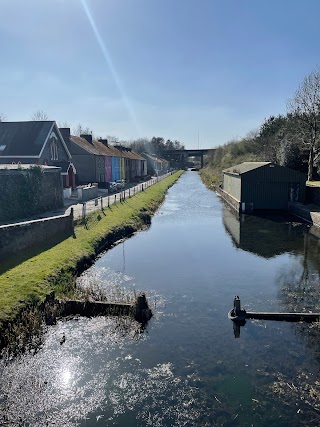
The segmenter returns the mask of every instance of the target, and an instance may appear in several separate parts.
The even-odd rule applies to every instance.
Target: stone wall
[[[43,243],[47,245],[56,244],[70,236],[73,235],[73,212],[70,213],[72,214],[46,218],[39,220],[27,221],[9,225],[0,226],[0,259],[2,260],[26,251],[31,248],[35,248]]]
[[[98,186],[99,185],[95,184],[90,186],[78,187],[77,189],[78,195],[78,199],[84,202],[98,197]]]
[[[290,202],[289,201],[288,208],[289,212],[303,219],[308,222],[309,222],[318,227],[320,227],[320,212],[316,209],[311,209],[307,206],[297,202],[296,203]]]
[[[4,223],[8,223],[18,219],[24,219],[36,214],[63,207],[63,192],[60,168],[38,167],[31,169],[15,169],[17,170],[4,169],[0,170],[0,222]]]

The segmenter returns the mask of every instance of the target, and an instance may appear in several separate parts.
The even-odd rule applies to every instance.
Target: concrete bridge
[[[200,157],[201,159],[201,169],[203,166],[203,157],[209,153],[209,151],[216,151],[213,149],[186,149],[182,150],[167,150],[165,153],[166,159],[176,161],[182,163],[186,163],[188,158],[191,157]]]

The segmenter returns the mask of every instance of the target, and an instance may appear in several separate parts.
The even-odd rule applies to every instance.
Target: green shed
[[[239,206],[239,212],[251,212],[257,210],[264,210],[268,209],[279,210],[288,210],[288,202],[304,202],[306,183],[306,175],[298,171],[269,162],[245,162],[238,165],[233,166],[223,171],[223,193],[225,193],[226,198],[234,207]]]

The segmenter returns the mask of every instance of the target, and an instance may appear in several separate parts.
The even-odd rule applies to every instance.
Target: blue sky
[[[245,134],[260,125],[265,117],[286,112],[286,100],[291,97],[304,76],[320,64],[320,1],[313,0],[191,0],[0,0],[0,48],[1,56],[0,79],[0,111],[10,120],[28,120],[33,112],[40,109],[46,111],[50,119],[67,123],[73,128],[79,123],[91,128],[97,136],[114,135],[122,139],[158,136],[181,140],[188,148],[197,147],[199,131],[201,148],[210,148]]]

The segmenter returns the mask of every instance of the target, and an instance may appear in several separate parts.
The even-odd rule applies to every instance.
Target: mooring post
[[[239,296],[235,296],[234,301],[234,307],[235,315],[238,316],[240,315],[241,311],[241,304]]]
[[[147,296],[143,293],[137,296],[135,307],[135,312],[134,316],[137,321],[141,323],[146,323],[152,317],[152,313],[151,308],[150,310],[146,297]]]

